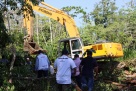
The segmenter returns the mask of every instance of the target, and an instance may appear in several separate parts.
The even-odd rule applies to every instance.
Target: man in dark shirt
[[[88,50],[87,53],[87,57],[83,58],[80,65],[82,72],[81,70],[82,82],[82,89],[85,89],[83,88],[88,87],[88,91],[92,91],[94,83],[94,73],[92,72],[95,72],[95,76],[97,79],[98,71],[98,66],[96,61],[92,56],[92,51]]]

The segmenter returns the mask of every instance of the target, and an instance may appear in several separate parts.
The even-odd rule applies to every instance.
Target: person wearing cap
[[[36,56],[35,70],[36,72],[37,70],[37,78],[45,77],[49,76],[48,75],[50,64],[49,60],[47,56],[48,55],[46,55],[41,51],[43,50],[39,50],[38,53],[37,58]]]
[[[81,77],[79,68],[81,61],[78,54],[75,54],[74,57],[74,61],[77,67],[76,68],[76,74],[72,76],[75,78],[77,84],[81,89]]]
[[[83,58],[81,62],[80,67],[82,71],[81,72],[81,76],[82,90],[85,90],[86,88],[86,91],[92,91],[93,90],[94,80],[94,71],[95,73],[96,76],[95,76],[97,80],[98,72],[98,66],[96,61],[92,56],[92,52],[93,51],[89,50],[87,52],[87,57]]]
[[[74,75],[76,72],[76,66],[74,62],[71,58],[68,57],[68,52],[65,48],[63,51],[62,49],[62,56],[57,58],[54,63],[54,68],[57,70],[56,75],[56,81],[58,85],[58,90],[61,91],[66,91],[66,90],[70,85],[72,83],[71,78],[72,68],[74,71]]]

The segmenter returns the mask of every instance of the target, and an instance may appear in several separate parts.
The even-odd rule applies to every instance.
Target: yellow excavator
[[[93,45],[84,46],[81,37],[80,39],[80,35],[74,21],[71,17],[61,10],[55,8],[43,2],[40,2],[41,6],[39,5],[34,5],[28,0],[26,0],[26,4],[30,5],[32,9],[33,10],[44,15],[57,21],[61,24],[64,25],[69,36],[67,39],[65,39],[59,40],[58,54],[59,53],[61,53],[61,51],[64,47],[65,48],[69,51],[71,58],[73,58],[75,54],[79,54],[80,57],[84,57],[83,56],[87,50],[92,50],[92,48],[95,52],[94,54],[93,52],[93,57],[96,58],[101,59],[109,57],[112,58],[116,58],[121,57],[123,56],[123,52],[122,45],[119,43],[108,42],[102,43],[93,44]],[[23,18],[24,23],[24,27],[26,28],[28,35],[27,34],[24,38],[24,51],[28,51],[31,54],[37,53],[35,52],[40,49],[42,50],[33,40],[32,17],[29,11],[24,11],[24,20]],[[25,10],[29,9],[26,7],[24,7]]]

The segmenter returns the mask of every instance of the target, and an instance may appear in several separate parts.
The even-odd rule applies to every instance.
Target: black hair
[[[92,51],[91,50],[87,50],[87,55],[92,55]]]
[[[69,52],[65,49],[62,50],[62,55],[67,55],[68,53]]]
[[[42,50],[38,50],[38,52],[39,54],[43,52]]]
[[[77,54],[74,55],[75,58],[80,56]]]
[[[2,59],[6,58],[5,57],[5,55],[2,55]]]

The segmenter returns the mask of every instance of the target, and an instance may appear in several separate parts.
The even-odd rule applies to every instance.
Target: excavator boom
[[[80,35],[75,24],[74,20],[69,16],[62,11],[52,7],[52,6],[47,5],[47,4],[43,2],[39,3],[43,5],[44,6],[35,5],[31,4],[33,3],[28,0],[27,3],[32,6],[32,9],[37,12],[44,15],[57,21],[61,24],[67,27],[66,28],[66,29],[69,35],[69,37],[80,37]],[[24,21],[25,23],[26,21],[27,25],[26,24],[24,25],[29,27],[27,29],[28,33],[28,34],[32,34],[33,30],[32,32],[31,22],[32,16],[29,15],[30,20],[28,22],[25,18]]]
[[[27,3],[30,7],[31,5],[32,10],[33,10],[48,17],[53,19],[57,21],[61,24],[65,26],[67,33],[69,36],[70,37],[80,37],[80,36],[74,21],[73,19],[62,11],[55,8],[43,2],[39,3],[42,4],[41,6],[37,5],[33,5],[32,2],[31,2],[28,0],[26,0],[26,5]],[[33,18],[33,16],[31,16],[30,12],[26,11],[24,11],[24,17],[23,21],[24,23],[24,27],[25,27],[27,31],[27,35],[24,38],[24,51],[28,51],[31,54],[35,54],[39,49],[43,50],[44,49],[40,48],[38,44],[33,41],[33,26],[32,28],[33,24],[32,26]],[[30,10],[26,7],[24,7],[24,10]]]

